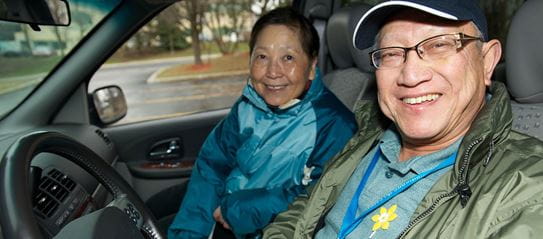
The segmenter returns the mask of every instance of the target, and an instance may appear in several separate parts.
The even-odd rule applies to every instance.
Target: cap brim
[[[357,24],[353,36],[353,43],[356,48],[361,49],[365,49],[372,46],[374,43],[375,37],[384,23],[391,14],[402,8],[413,8],[436,16],[452,20],[458,20],[457,17],[452,15],[429,7],[412,1],[388,1],[376,5],[363,15]]]

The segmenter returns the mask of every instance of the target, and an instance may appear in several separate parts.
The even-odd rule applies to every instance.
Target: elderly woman
[[[321,175],[325,162],[338,152],[357,129],[353,114],[323,85],[316,67],[319,42],[317,32],[306,18],[289,8],[278,8],[261,17],[253,27],[250,42],[250,78],[241,96],[234,105],[229,115],[215,127],[205,142],[194,167],[186,195],[179,211],[168,231],[168,238],[207,238],[216,224],[231,230],[239,238],[256,234],[280,212],[286,210],[289,203]]]

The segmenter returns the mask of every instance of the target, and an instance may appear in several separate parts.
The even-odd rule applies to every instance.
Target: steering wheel
[[[29,173],[31,160],[38,154],[44,152],[52,153],[63,157],[75,163],[97,179],[113,196],[114,200],[106,207],[81,217],[64,226],[57,237],[64,232],[66,237],[72,233],[79,233],[78,238],[82,238],[82,234],[90,233],[95,236],[100,234],[102,239],[105,233],[114,234],[105,237],[114,238],[134,238],[136,232],[136,237],[158,239],[164,238],[158,228],[155,218],[136,193],[124,179],[108,164],[98,155],[84,145],[71,138],[60,133],[40,131],[23,136],[9,147],[0,164],[0,220],[1,228],[4,238],[44,238],[33,212],[31,200],[32,196],[29,186]],[[127,216],[125,212],[128,206],[132,213],[136,213],[136,220]],[[94,225],[93,229],[88,229],[90,225]]]

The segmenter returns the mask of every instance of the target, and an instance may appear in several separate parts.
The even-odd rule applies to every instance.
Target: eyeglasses
[[[458,49],[462,48],[466,42],[474,40],[483,41],[482,37],[475,37],[467,35],[463,33],[455,33],[451,34],[444,34],[431,37],[420,42],[412,47],[388,47],[375,50],[369,53],[371,58],[372,63],[377,69],[394,68],[401,66],[405,63],[408,51],[414,50],[421,59],[428,61],[433,61],[446,58],[458,52]]]

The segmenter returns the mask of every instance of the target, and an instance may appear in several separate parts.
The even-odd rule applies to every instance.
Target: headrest
[[[339,68],[343,69],[356,66],[356,67],[365,72],[371,72],[374,70],[369,59],[369,49],[359,50],[355,48],[351,40],[354,33],[354,30],[357,22],[365,12],[371,8],[371,6],[366,4],[357,4],[340,9],[331,16],[328,21],[326,31],[326,36],[329,52],[335,65]]]
[[[512,21],[508,34],[505,58],[507,81],[508,88],[514,100],[520,103],[543,103],[543,48],[540,47],[543,42],[543,32],[539,26],[543,21],[543,1],[533,0],[527,0],[516,13]]]
[[[327,19],[330,15],[330,8],[325,5],[322,3],[316,2],[308,8],[308,16],[312,19]],[[314,3],[312,2],[308,3],[310,4]]]

